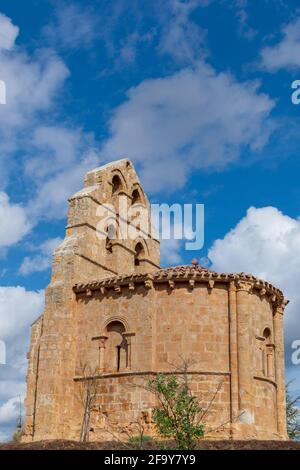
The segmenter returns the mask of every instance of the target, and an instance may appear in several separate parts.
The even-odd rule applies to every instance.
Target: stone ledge
[[[272,384],[276,389],[277,387],[277,383],[272,379],[267,377],[259,376],[254,376],[253,378],[256,380],[266,382]]]
[[[136,372],[130,371],[125,371],[123,372],[119,372],[99,374],[85,377],[83,376],[74,376],[73,379],[75,381],[82,381],[92,379],[104,379],[114,377],[139,376],[147,376],[152,375],[154,376],[159,374],[170,375],[182,375],[182,371],[141,371]],[[189,371],[186,375],[200,375],[223,376],[231,376],[231,372],[229,371],[216,372],[212,371]]]

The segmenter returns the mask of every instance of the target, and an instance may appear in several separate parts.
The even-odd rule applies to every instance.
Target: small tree
[[[300,440],[300,409],[298,405],[300,404],[300,395],[293,398],[290,393],[289,388],[291,381],[286,386],[286,407],[287,423],[287,427],[288,435],[291,440]]]
[[[23,423],[22,416],[22,400],[20,395],[19,398],[19,413],[17,425],[16,430],[13,434],[12,437],[13,442],[16,443],[20,443],[23,435],[24,435]]]
[[[155,379],[149,381],[148,388],[157,398],[159,405],[153,409],[153,419],[159,433],[164,437],[174,438],[179,450],[189,450],[194,448],[198,439],[204,436],[204,426],[200,421],[199,417],[202,410],[196,397],[192,395],[187,382],[187,377],[185,374],[182,380],[174,375],[170,375],[158,374]]]
[[[82,422],[81,427],[80,438],[80,442],[88,442],[89,440],[90,421],[91,413],[95,405],[98,393],[98,386],[97,379],[95,376],[97,371],[92,369],[85,364],[82,368],[82,379],[79,385],[78,392],[78,398],[82,406],[83,410]]]

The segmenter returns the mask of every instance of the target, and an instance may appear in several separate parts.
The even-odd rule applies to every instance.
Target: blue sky
[[[84,172],[101,164],[126,156],[132,159],[152,202],[205,203],[205,246],[199,253],[186,252],[180,242],[163,243],[163,265],[189,263],[194,255],[217,270],[251,272],[269,280],[282,288],[291,301],[286,313],[286,349],[288,377],[296,379],[292,387],[300,392],[299,367],[291,364],[291,343],[300,338],[298,279],[300,275],[300,188],[299,181],[300,107],[291,103],[291,83],[300,77],[300,12],[298,2],[290,0],[262,0],[255,2],[244,0],[120,0],[110,1],[0,0],[0,79],[7,84],[7,105],[0,105],[0,336],[7,344],[7,366],[0,366],[0,439],[7,439],[16,422],[18,395],[23,396],[30,323],[43,309],[43,290],[49,281],[52,250],[64,236],[68,196],[81,188]]]

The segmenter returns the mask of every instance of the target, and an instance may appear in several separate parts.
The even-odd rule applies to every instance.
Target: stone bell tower
[[[57,266],[60,271],[62,259],[59,255],[66,255],[70,251],[75,257],[78,266],[74,274],[75,282],[82,281],[86,278],[90,279],[94,275],[97,279],[114,275],[131,274],[135,272],[149,272],[158,268],[160,260],[159,243],[151,234],[150,205],[131,162],[127,159],[123,159],[92,170],[85,175],[84,188],[75,194],[69,199],[68,222],[65,240],[54,256],[59,258]],[[59,274],[54,269],[53,276]]]
[[[87,173],[84,180],[84,187],[69,199],[68,220],[65,239],[54,252],[51,281],[46,290],[44,314],[40,316],[32,326],[32,335],[27,379],[26,418],[26,437],[50,434],[55,428],[65,436],[67,423],[65,401],[74,399],[73,388],[73,379],[75,368],[74,359],[76,355],[76,312],[74,308],[74,295],[73,288],[75,284],[117,276],[147,273],[158,269],[160,261],[159,241],[152,236],[150,220],[150,204],[142,188],[132,163],[126,158],[95,169]],[[139,230],[141,236],[133,237]]]

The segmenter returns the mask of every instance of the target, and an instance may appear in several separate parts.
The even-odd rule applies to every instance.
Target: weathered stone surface
[[[97,385],[97,400],[91,415],[90,440],[118,438],[127,439],[129,434],[136,434],[138,424],[143,426],[146,434],[155,434],[150,412],[156,402],[143,385],[158,372],[170,373],[180,365],[182,358],[192,363],[189,369],[190,388],[199,397],[203,408],[210,407],[206,417],[206,436],[240,439],[286,439],[284,380],[283,323],[284,298],[282,293],[270,284],[243,273],[236,274],[216,273],[200,267],[196,264],[159,270],[159,242],[153,238],[134,240],[117,238],[111,241],[97,236],[99,209],[110,203],[117,205],[120,195],[125,195],[129,207],[138,200],[149,211],[149,204],[130,161],[125,159],[103,166],[86,174],[84,189],[70,197],[66,238],[54,253],[51,282],[46,291],[46,304],[44,314],[33,324],[27,381],[26,416],[26,440],[57,439],[79,439],[83,410],[78,398],[80,388],[86,377],[82,371],[86,366],[92,371]],[[137,245],[138,241],[142,246],[141,252]]]

